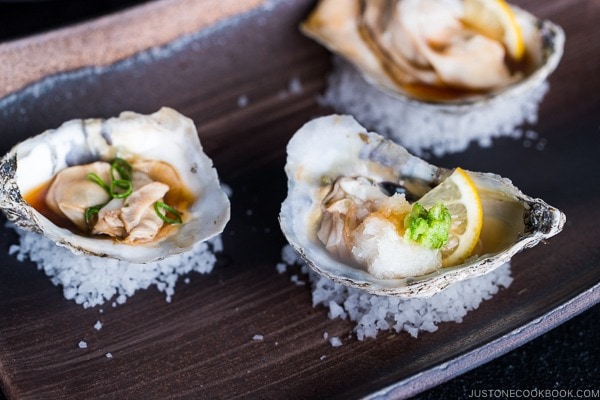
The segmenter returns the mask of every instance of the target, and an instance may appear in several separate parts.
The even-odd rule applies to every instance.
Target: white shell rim
[[[95,119],[67,121],[57,128],[46,131],[17,144],[0,160],[0,207],[9,221],[24,229],[43,234],[61,246],[66,247],[76,254],[81,254],[115,258],[135,263],[148,263],[190,250],[199,242],[205,241],[221,233],[230,219],[230,204],[228,198],[221,188],[217,173],[210,158],[204,153],[193,121],[170,108],[164,107],[152,114],[144,115],[126,111],[117,117],[104,120]],[[190,207],[191,220],[180,226],[176,232],[160,241],[145,244],[131,245],[119,243],[109,238],[92,238],[76,234],[67,229],[58,227],[22,199],[17,174],[19,166],[18,159],[22,145],[29,149],[35,147],[37,141],[53,149],[54,144],[48,145],[48,141],[52,141],[62,129],[73,129],[78,126],[81,131],[74,134],[83,135],[87,141],[93,135],[89,131],[100,129],[96,134],[103,137],[108,134],[102,130],[102,124],[117,124],[121,121],[133,121],[133,123],[148,124],[142,128],[165,130],[176,128],[179,132],[173,131],[170,140],[182,140],[188,143],[183,155],[186,160],[181,163],[192,169],[197,168],[196,172],[185,171],[184,183],[195,193],[197,199]],[[196,176],[199,181],[190,182]],[[201,185],[202,193],[198,192]]]
[[[460,265],[441,269],[427,275],[390,280],[377,279],[365,271],[345,264],[331,256],[322,245],[312,243],[305,232],[299,232],[295,225],[306,218],[302,213],[310,209],[307,193],[300,193],[300,189],[296,190],[297,183],[292,182],[289,160],[286,164],[286,173],[288,173],[288,195],[282,204],[279,219],[281,229],[288,242],[313,270],[339,284],[357,288],[373,294],[404,298],[429,297],[442,290],[453,283],[488,273],[507,262],[517,253],[559,233],[563,228],[566,218],[561,211],[540,199],[530,197],[524,194],[507,179],[494,174],[470,172],[472,174],[484,176],[488,179],[494,179],[512,192],[517,200],[524,204],[526,212],[523,218],[526,232],[507,248],[494,254],[487,254],[471,259]],[[354,126],[359,126],[351,116],[332,115],[318,118],[305,124],[296,134],[307,128],[326,123],[327,119],[353,121]],[[431,166],[438,171],[431,179],[448,174],[448,170]],[[403,147],[386,139],[382,140],[402,150],[402,154],[406,154]],[[423,163],[429,164],[415,156],[409,155],[409,157]]]

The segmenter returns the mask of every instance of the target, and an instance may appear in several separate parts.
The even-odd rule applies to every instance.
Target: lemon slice
[[[418,202],[429,209],[439,201],[444,204],[452,216],[452,225],[450,229],[448,242],[442,249],[442,265],[446,267],[459,264],[470,256],[478,242],[483,222],[482,207],[478,191],[467,172],[460,168],[456,168],[453,173],[437,186],[425,194]]]
[[[464,0],[464,10],[463,21],[468,25],[484,35],[503,43],[511,57],[518,61],[523,57],[525,50],[525,46],[521,29],[510,6],[503,0]]]

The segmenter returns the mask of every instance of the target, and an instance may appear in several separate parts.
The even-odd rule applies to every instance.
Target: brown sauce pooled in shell
[[[143,175],[143,179],[156,183],[160,182],[168,186],[169,188],[162,201],[180,212],[184,222],[185,220],[185,212],[195,199],[194,195],[182,183],[175,169],[167,163],[161,161],[133,160],[133,175],[138,174],[136,178]],[[56,175],[54,178],[33,189],[23,195],[24,200],[52,222],[59,227],[67,229],[75,233],[86,236],[94,236],[98,235],[106,237],[112,236],[117,240],[123,240],[127,242],[127,237],[118,237],[121,235],[100,233],[92,234],[92,225],[89,230],[84,231],[73,221],[54,206],[49,206],[47,198],[52,186],[57,179]],[[156,240],[167,236],[177,229],[177,224],[162,223],[158,230],[151,237],[141,240],[140,243]],[[138,241],[131,241],[130,244],[136,244]],[[128,205],[125,200],[123,207]],[[133,190],[140,190],[138,186]],[[87,207],[93,206],[88,204]]]

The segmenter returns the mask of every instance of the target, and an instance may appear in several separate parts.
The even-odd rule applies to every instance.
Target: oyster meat
[[[508,46],[501,33],[495,35],[489,24],[482,23],[477,26],[465,20],[465,9],[473,9],[463,0],[321,0],[311,14],[301,25],[302,32],[353,63],[371,84],[396,97],[435,103],[471,103],[507,90],[521,90],[544,80],[556,67],[562,55],[564,43],[564,33],[560,27],[547,20],[543,21],[514,5],[507,9],[517,32],[517,45]]]
[[[21,228],[40,233],[77,254],[111,257],[135,263],[146,263],[191,250],[196,244],[221,233],[230,218],[230,203],[220,186],[217,173],[211,161],[204,152],[193,121],[170,108],[164,107],[152,114],[146,115],[125,111],[115,118],[74,120],[17,144],[0,161],[0,206],[7,218]]]
[[[430,296],[455,282],[486,273],[509,261],[514,254],[560,232],[565,221],[564,213],[541,200],[525,195],[507,179],[494,174],[438,168],[410,154],[401,146],[365,129],[350,116],[332,115],[309,121],[293,136],[288,145],[285,170],[288,178],[288,195],[282,204],[279,218],[281,228],[288,241],[315,271],[339,283],[363,289],[375,294],[405,297]],[[412,206],[419,201],[425,201],[432,192],[444,186],[456,174],[465,177],[478,199],[479,231],[474,234],[474,248],[464,257],[447,264],[440,260],[450,243],[439,250],[425,249],[400,235]],[[455,218],[454,209],[449,205],[450,214]],[[374,252],[385,256],[372,258]]]

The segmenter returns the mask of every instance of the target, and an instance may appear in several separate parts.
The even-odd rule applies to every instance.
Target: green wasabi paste
[[[406,217],[404,223],[406,229],[405,238],[422,246],[432,249],[438,249],[442,247],[447,243],[452,220],[451,216],[447,208],[441,203],[437,203],[427,211],[422,205],[417,202],[413,206],[411,212]]]

